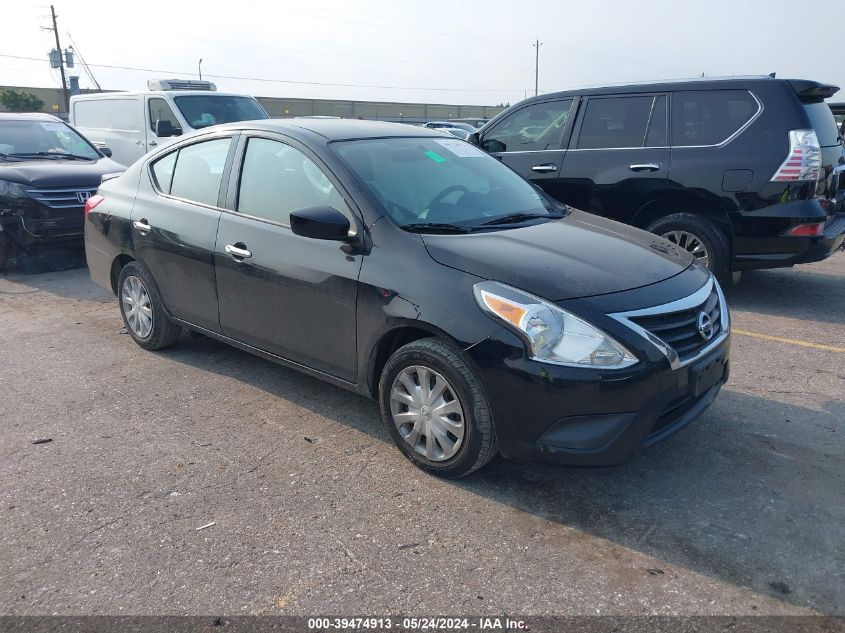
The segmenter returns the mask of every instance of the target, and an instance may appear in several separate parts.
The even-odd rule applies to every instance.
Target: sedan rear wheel
[[[117,285],[120,310],[128,333],[139,346],[149,350],[161,349],[176,343],[183,329],[168,317],[156,285],[152,278],[144,267],[133,261],[126,264],[121,271]]]

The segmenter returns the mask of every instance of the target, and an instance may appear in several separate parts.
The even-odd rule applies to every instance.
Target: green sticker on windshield
[[[443,163],[447,160],[441,156],[433,151],[425,151],[425,156],[438,163]]]

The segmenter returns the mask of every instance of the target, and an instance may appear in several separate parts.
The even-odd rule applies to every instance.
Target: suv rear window
[[[689,146],[718,145],[726,140],[757,114],[760,105],[747,90],[714,90],[712,91],[677,91],[672,96],[672,145],[677,146]]]
[[[822,147],[836,146],[839,142],[839,131],[836,124],[836,121],[829,107],[826,103],[815,103],[811,104],[804,104],[803,106],[810,120],[811,125],[815,131]]]

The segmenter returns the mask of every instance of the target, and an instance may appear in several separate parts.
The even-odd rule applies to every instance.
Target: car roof
[[[304,132],[318,135],[328,142],[335,141],[374,138],[399,137],[425,137],[442,138],[442,133],[435,130],[402,123],[349,119],[331,119],[293,118],[291,119],[271,119],[232,123],[217,126],[213,129],[227,129],[256,130],[285,133],[294,136],[302,136]]]
[[[53,115],[45,113],[38,113],[34,112],[32,113],[0,113],[0,121],[5,120],[43,121],[56,122],[62,122],[61,119]]]
[[[809,80],[783,79],[773,77],[769,75],[755,75],[751,76],[737,76],[676,79],[642,82],[634,82],[574,88],[563,91],[535,96],[519,103],[526,103],[567,96],[629,93],[636,92],[662,92],[683,89],[708,89],[747,88],[755,85],[770,84],[777,82],[787,82],[792,84],[796,89],[813,86],[823,86],[823,84]]]

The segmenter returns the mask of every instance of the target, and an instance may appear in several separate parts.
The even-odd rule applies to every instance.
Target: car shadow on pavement
[[[836,543],[845,519],[842,478],[845,467],[841,438],[845,406],[839,401],[820,403],[818,411],[726,388],[711,408],[697,422],[665,442],[643,451],[626,465],[603,469],[560,468],[498,459],[470,477],[446,483],[514,509],[590,534],[676,565],[798,605],[829,613],[841,612],[845,599],[845,583],[841,582],[845,556]],[[180,345],[160,353],[168,359],[233,378],[384,442],[384,450],[396,450],[381,420],[375,403],[292,370],[274,364],[205,337],[187,334]],[[524,522],[515,521],[513,529],[524,529]],[[547,538],[541,534],[526,534],[526,538]],[[663,569],[647,572],[663,575]]]
[[[822,321],[840,325],[845,324],[845,312],[842,308],[843,277],[805,269],[794,268],[744,272],[741,282],[736,285],[725,284],[724,289],[728,303],[732,309],[776,316],[814,321]]]

